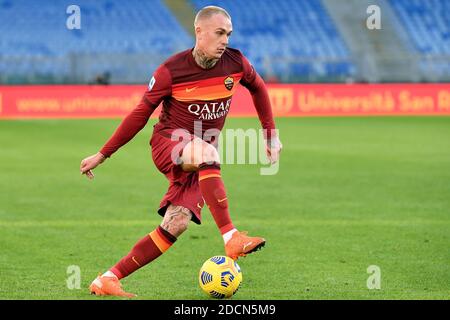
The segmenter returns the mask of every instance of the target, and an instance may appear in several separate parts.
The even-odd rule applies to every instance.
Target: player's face
[[[204,22],[200,27],[200,29],[197,34],[198,42],[199,46],[206,55],[211,58],[219,59],[222,55],[228,45],[229,39],[232,32],[232,24],[230,19],[221,14],[215,14]]]

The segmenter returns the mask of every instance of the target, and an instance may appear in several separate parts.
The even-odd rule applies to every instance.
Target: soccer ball
[[[219,299],[229,298],[236,293],[242,281],[242,273],[238,264],[232,259],[226,256],[214,256],[205,261],[200,270],[199,275],[199,284],[201,288],[208,296]]]

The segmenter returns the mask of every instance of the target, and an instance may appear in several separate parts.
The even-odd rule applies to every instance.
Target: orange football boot
[[[112,277],[104,276],[99,275],[91,284],[89,288],[91,294],[100,295],[106,295],[126,297],[131,298],[137,296],[134,294],[125,292],[122,288],[120,281],[116,277]]]
[[[239,257],[244,257],[248,254],[258,250],[262,248],[265,244],[266,240],[260,237],[251,237],[247,236],[247,232],[241,232],[237,231],[232,234],[232,238],[226,243],[225,247],[226,255],[236,261]]]

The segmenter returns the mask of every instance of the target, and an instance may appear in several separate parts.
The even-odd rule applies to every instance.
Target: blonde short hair
[[[196,26],[199,21],[210,17],[216,14],[221,14],[231,20],[231,17],[226,10],[220,7],[216,6],[207,6],[203,8],[196,14],[194,22],[194,26]]]

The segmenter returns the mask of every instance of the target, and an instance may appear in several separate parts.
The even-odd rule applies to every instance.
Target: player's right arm
[[[281,142],[279,139],[275,130],[275,123],[273,118],[272,109],[268,92],[263,80],[250,63],[245,56],[241,55],[243,66],[243,76],[241,83],[250,91],[254,105],[257,111],[262,127],[264,130],[264,137],[266,141],[266,151],[269,162],[274,163],[278,161],[282,146]]]
[[[99,152],[82,160],[80,166],[80,170],[81,174],[85,174],[90,179],[94,178],[92,170],[102,163],[122,146],[131,140],[147,123],[151,115],[165,97],[170,96],[171,92],[171,77],[167,68],[163,63],[155,72],[150,82],[147,90],[138,105],[126,116],[110,138],[105,144]]]

